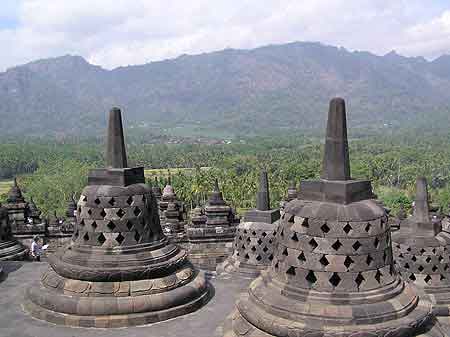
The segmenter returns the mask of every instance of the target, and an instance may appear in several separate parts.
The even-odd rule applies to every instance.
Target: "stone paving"
[[[47,263],[12,262],[2,262],[1,264],[6,274],[0,284],[0,337],[76,337],[80,336],[85,337],[170,337],[223,337],[222,326],[225,318],[233,308],[236,300],[241,292],[246,290],[251,280],[235,276],[231,279],[228,274],[217,278],[210,276],[210,282],[214,289],[212,299],[206,305],[196,312],[170,320],[144,326],[113,329],[98,329],[74,328],[56,325],[35,319],[24,312],[21,306],[23,300],[25,289],[37,283],[41,274],[48,268]]]

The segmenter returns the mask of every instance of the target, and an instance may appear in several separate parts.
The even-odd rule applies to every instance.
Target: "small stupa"
[[[392,234],[393,248],[397,267],[405,280],[411,281],[424,290],[432,299],[435,314],[450,316],[450,262],[449,258],[450,244],[450,233],[442,230],[441,221],[433,221],[430,215],[427,181],[423,176],[416,179],[416,192],[414,212],[412,216],[403,221],[399,231]]]
[[[260,272],[268,267],[274,258],[278,221],[280,217],[280,213],[278,209],[270,210],[269,185],[267,171],[262,171],[260,174],[259,189],[257,193],[256,204],[256,209],[249,210],[245,213],[243,221],[238,225],[234,245],[234,249],[233,254],[217,267],[217,273],[238,273],[245,276],[254,277],[258,276]]]
[[[9,220],[8,210],[0,204],[0,261],[13,260],[23,260],[28,252],[28,249],[21,244],[17,241],[13,237]],[[1,267],[0,269],[0,275],[1,273]]]

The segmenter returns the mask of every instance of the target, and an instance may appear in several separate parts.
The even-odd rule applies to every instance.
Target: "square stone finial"
[[[124,138],[121,111],[119,108],[114,107],[110,110],[109,115],[107,134],[106,162],[106,167],[111,168],[124,168],[128,167],[127,160]]]

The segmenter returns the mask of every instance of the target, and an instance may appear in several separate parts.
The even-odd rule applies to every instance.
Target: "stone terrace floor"
[[[73,328],[56,325],[34,319],[24,312],[21,306],[25,289],[38,280],[41,274],[48,266],[45,262],[37,263],[23,262],[1,262],[0,264],[6,275],[0,283],[0,337],[49,337],[53,336],[60,337],[102,337],[106,336],[115,337],[222,337],[222,330],[221,326],[225,318],[232,310],[240,292],[245,291],[251,280],[233,276],[232,280],[229,276],[216,278],[211,277],[210,281],[214,288],[214,296],[205,306],[196,312],[170,320],[145,326],[114,329],[97,329]]]

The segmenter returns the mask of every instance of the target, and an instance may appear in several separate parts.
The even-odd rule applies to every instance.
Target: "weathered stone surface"
[[[276,237],[280,213],[278,209],[270,210],[269,195],[269,185],[267,172],[262,170],[260,177],[259,188],[257,194],[257,208],[246,212],[244,216],[244,221],[238,225],[234,245],[234,252],[224,262],[217,266],[216,271],[219,273],[237,273],[252,277],[258,276],[260,272],[268,267],[274,258],[274,254],[276,243]]]
[[[42,276],[40,284],[27,289],[24,307],[34,316],[54,323],[87,327],[115,327],[146,324],[171,318],[196,310],[208,300],[208,286],[203,274],[192,267],[185,251],[170,243],[161,230],[156,201],[150,189],[144,182],[143,168],[120,168],[127,160],[120,155],[123,145],[123,134],[117,130],[109,130],[108,149],[112,156],[107,163],[113,167],[103,169],[102,180],[97,179],[99,170],[91,172],[96,178],[89,180],[79,199],[76,214],[76,228],[69,245],[59,250],[48,258],[51,269]],[[115,109],[111,111],[109,128],[121,128]],[[133,178],[122,180],[116,177],[126,176],[127,172],[133,172]],[[103,184],[96,184],[100,180]]]
[[[172,239],[178,240],[182,240],[186,237],[185,228],[185,222],[184,215],[185,211],[184,204],[181,200],[179,200],[171,183],[170,175],[168,183],[163,190],[159,203],[159,213],[161,225],[163,229],[165,235]]]
[[[385,210],[375,199],[370,182],[352,180],[350,176],[346,131],[345,106],[342,99],[332,99],[330,107],[322,177],[320,181],[301,184],[299,198],[288,203],[277,231],[278,241],[271,266],[252,282],[248,291],[237,303],[235,310],[226,321],[224,336],[250,336],[254,337],[289,336],[365,336],[416,336],[432,325],[431,304],[426,298],[419,297],[413,286],[404,282],[399,275],[393,265],[390,230]]]
[[[415,201],[414,214],[402,222],[399,230],[392,234],[394,255],[397,267],[405,280],[415,283],[419,287],[423,289],[431,298],[433,303],[434,312],[439,315],[450,315],[450,262],[449,258],[450,242],[450,233],[442,230],[441,221],[433,222],[430,216],[429,203],[427,185],[425,178],[419,177],[416,183],[416,196]]]
[[[204,211],[204,215],[197,209],[198,214],[193,217],[192,222],[187,227],[187,234],[190,260],[199,268],[214,271],[218,263],[222,263],[233,251],[233,243],[236,232],[236,227],[239,221],[235,216],[233,210],[224,200],[217,181],[215,179],[214,190],[210,195]]]

